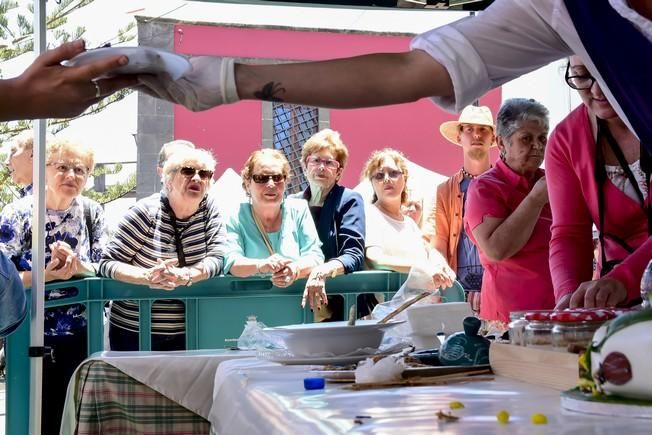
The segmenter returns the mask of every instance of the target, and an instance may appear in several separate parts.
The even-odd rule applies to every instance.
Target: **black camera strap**
[[[602,267],[601,276],[608,272],[613,266],[606,268],[608,264],[606,257],[604,241],[605,235],[619,245],[630,254],[635,251],[626,241],[615,235],[606,233],[604,222],[604,185],[607,180],[604,155],[601,143],[601,138],[605,138],[607,142],[618,161],[620,166],[634,189],[642,207],[646,212],[648,224],[648,235],[652,235],[652,206],[650,198],[650,178],[652,170],[652,160],[641,142],[640,148],[640,167],[644,171],[648,188],[647,196],[648,202],[646,206],[645,201],[645,197],[639,186],[638,182],[631,170],[619,145],[609,130],[604,120],[598,119],[598,136],[596,146],[595,176],[598,190],[599,238],[601,250]]]

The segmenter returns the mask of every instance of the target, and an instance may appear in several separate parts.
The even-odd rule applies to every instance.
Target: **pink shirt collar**
[[[522,191],[529,192],[537,181],[545,174],[544,170],[540,168],[536,171],[535,177],[532,183],[524,176],[519,174],[512,169],[502,160],[498,159],[495,165],[496,169],[509,184]]]

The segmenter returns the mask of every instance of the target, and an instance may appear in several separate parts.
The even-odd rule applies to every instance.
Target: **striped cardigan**
[[[157,264],[158,259],[178,259],[172,218],[167,208],[163,205],[164,193],[152,195],[137,202],[127,213],[119,225],[117,231],[106,248],[99,267],[100,275],[114,279],[116,270],[121,262],[149,269]],[[211,278],[221,273],[223,266],[225,229],[222,217],[217,207],[212,200],[205,198],[200,204],[197,212],[187,219],[176,219],[176,226],[180,236],[187,266],[202,265]],[[185,333],[185,319],[183,302],[165,299],[156,301],[152,306],[152,332],[156,334],[176,335]],[[138,304],[134,301],[113,301],[109,322],[114,325],[133,332],[138,332]]]

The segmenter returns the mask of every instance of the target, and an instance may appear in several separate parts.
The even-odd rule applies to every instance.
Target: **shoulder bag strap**
[[[607,178],[605,163],[601,142],[601,138],[603,134],[604,127],[598,118],[598,133],[596,143],[596,153],[594,173],[597,185],[599,228],[598,232],[601,254],[601,265],[603,270],[607,263],[604,240],[604,234],[605,230],[604,225],[604,184]]]
[[[162,201],[169,214],[171,222],[174,232],[175,246],[179,264],[177,265],[180,267],[186,267],[186,262],[185,255],[183,251],[183,245],[181,240],[181,236],[178,230],[177,226],[176,217],[174,212],[169,203],[168,199],[164,197]]]
[[[632,185],[637,195],[642,206],[644,206],[645,200],[643,193],[642,193],[637,181],[630,168],[619,145],[611,133],[609,129],[602,120],[598,120],[599,131],[599,135],[602,135],[607,141],[610,147],[617,159],[626,176]]]
[[[253,208],[250,203],[250,210],[255,223],[258,230],[271,256],[275,253],[267,234],[262,225],[262,224],[254,212]]]
[[[89,244],[89,248],[93,249],[92,248],[93,240],[93,218],[91,215],[91,202],[87,200],[83,196],[81,202],[83,209],[84,218],[86,227]]]

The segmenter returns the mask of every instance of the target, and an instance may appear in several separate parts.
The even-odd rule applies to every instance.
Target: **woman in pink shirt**
[[[649,238],[650,200],[649,196],[650,162],[639,141],[618,116],[603,94],[599,86],[578,57],[572,57],[567,67],[566,83],[578,91],[583,103],[564,119],[552,133],[546,153],[546,164],[550,187],[550,199],[554,220],[550,250],[550,268],[559,308],[609,306],[634,303],[640,295],[640,278],[647,263],[652,257],[652,243]],[[592,280],[592,261],[593,253],[591,241],[593,223],[600,232],[600,247],[598,261],[600,279]]]
[[[480,317],[486,320],[496,320],[507,322],[511,311],[542,309],[552,309],[555,304],[553,289],[548,264],[551,218],[544,171],[539,168],[543,160],[549,126],[548,111],[544,106],[534,100],[519,98],[505,101],[498,112],[496,126],[496,140],[500,150],[500,158],[494,167],[473,181],[468,188],[465,217],[465,229],[480,251],[480,259],[484,268]]]

